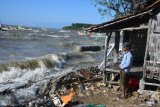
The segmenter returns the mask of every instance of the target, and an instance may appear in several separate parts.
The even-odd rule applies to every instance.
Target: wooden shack
[[[146,7],[137,12],[133,12],[133,13],[117,19],[100,24],[96,26],[91,27],[85,30],[88,32],[99,32],[108,34],[106,37],[106,47],[105,49],[107,50],[108,42],[113,32],[115,33],[115,44],[114,48],[116,52],[116,54],[114,54],[114,59],[118,59],[114,61],[118,61],[119,48],[120,42],[120,38],[123,38],[123,42],[129,41],[131,44],[132,49],[133,47],[134,64],[138,63],[142,65],[144,69],[143,72],[143,77],[140,82],[140,88],[143,89],[145,85],[151,85],[160,87],[160,0],[152,0],[155,2],[150,2],[150,4],[145,5]],[[107,72],[106,68],[107,60],[105,60],[104,66],[105,64],[104,76],[106,71]],[[106,53],[107,51],[105,51],[105,57],[104,59],[107,59]],[[108,70],[111,71],[116,71],[114,70]],[[105,76],[104,79],[105,81]]]

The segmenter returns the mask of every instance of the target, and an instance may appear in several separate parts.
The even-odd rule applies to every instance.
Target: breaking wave
[[[0,83],[4,82],[24,80],[26,81],[27,80],[34,80],[35,78],[40,79],[38,78],[43,78],[44,74],[48,72],[52,69],[56,70],[62,68],[63,63],[65,62],[64,59],[56,55],[52,54],[39,58],[25,61],[17,61],[5,64],[0,65],[0,73],[1,71],[0,75],[1,79],[0,77]]]
[[[56,55],[52,54],[50,55],[48,55],[40,58],[24,61],[16,61],[5,64],[0,65],[0,72],[10,71],[9,70],[9,68],[12,67],[23,69],[29,69],[44,68],[42,69],[56,67],[61,68],[62,64],[64,61],[63,59]]]

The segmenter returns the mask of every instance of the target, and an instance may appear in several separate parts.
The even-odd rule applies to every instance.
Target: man
[[[120,77],[121,83],[122,93],[121,98],[125,98],[126,96],[126,89],[128,85],[129,73],[132,66],[132,63],[133,57],[130,51],[130,44],[128,42],[124,42],[126,43],[123,43],[123,48],[124,54],[121,62],[119,66],[120,70],[121,69],[120,73]]]

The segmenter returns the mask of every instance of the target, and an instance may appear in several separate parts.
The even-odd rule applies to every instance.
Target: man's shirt
[[[126,52],[124,52],[123,58],[120,65],[118,66],[126,72],[126,73],[130,73],[129,72],[132,66],[133,57],[130,51]]]

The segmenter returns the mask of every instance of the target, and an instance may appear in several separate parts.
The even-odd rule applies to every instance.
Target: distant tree
[[[62,29],[67,30],[83,30],[91,26],[94,26],[92,24],[80,23],[72,23],[72,25],[63,27]]]
[[[92,0],[92,2],[97,8],[98,6],[98,9],[99,13],[103,16],[109,15],[113,17],[114,18],[115,18],[125,15],[129,13],[133,10],[133,3],[132,1],[134,0]]]

